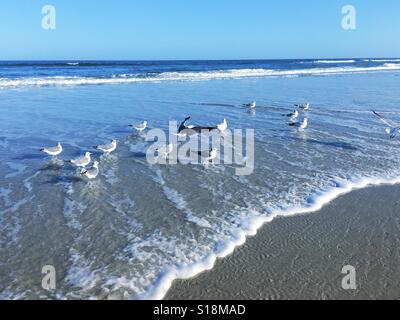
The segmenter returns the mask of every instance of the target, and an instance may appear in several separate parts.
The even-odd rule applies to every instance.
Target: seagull
[[[83,157],[81,157],[71,160],[68,161],[78,167],[83,167],[83,168],[87,166],[91,161],[91,153],[87,151]]]
[[[53,147],[46,147],[39,150],[53,157],[55,157],[62,153],[63,149],[61,144],[62,143],[58,142],[57,146]]]
[[[109,154],[116,150],[117,146],[117,142],[114,138],[111,142],[111,143],[103,145],[99,145],[95,147],[96,149],[101,151],[106,154]]]
[[[94,179],[98,176],[99,172],[99,166],[98,168],[99,162],[97,161],[95,161],[92,168],[87,170],[83,169],[82,168],[81,175],[87,176],[86,177],[90,180]]]
[[[304,103],[306,104],[295,104],[295,107],[297,107],[301,110],[305,111],[309,111],[310,105],[309,103]]]
[[[389,134],[391,139],[394,139],[400,131],[400,125],[391,120],[387,119],[378,113],[373,110],[372,111],[376,117],[377,116],[382,122],[386,124],[389,128],[386,128],[386,132]]]
[[[302,123],[300,125],[299,130],[301,131],[305,131],[303,130],[307,129],[308,125],[308,118],[304,118]]]
[[[256,107],[257,106],[255,101],[254,101],[251,103],[245,104],[242,106],[250,108],[251,109],[255,109]]]
[[[130,125],[128,126],[134,129],[139,132],[143,132],[146,128],[148,123],[149,122],[145,121],[144,122],[139,124],[134,125]]]
[[[197,151],[196,153],[204,160],[203,163],[203,164],[212,163],[213,160],[217,157],[218,149],[214,148],[209,151]]]
[[[169,144],[166,146],[164,146],[160,148],[156,149],[157,152],[165,157],[168,157],[171,152],[172,152],[173,148],[173,144]]]
[[[224,132],[228,127],[228,125],[226,119],[224,119],[222,123],[217,125],[217,127],[220,132]]]
[[[291,113],[286,116],[290,117],[290,121],[293,122],[298,118],[299,114],[298,110],[295,109],[292,113]]]
[[[186,122],[191,119],[191,116],[187,116],[189,117],[186,117],[182,123],[180,125],[178,129],[178,133],[180,133],[184,130],[186,129],[190,129],[189,126],[186,126]],[[192,128],[194,127],[192,126],[191,126]]]
[[[304,118],[302,122],[301,123],[299,122],[289,123],[289,126],[293,126],[298,127],[299,131],[304,131],[308,126],[308,118]]]
[[[184,119],[184,121],[179,125],[177,136],[181,137],[193,135],[197,134],[201,134],[203,130],[206,131],[211,131],[217,129],[217,127],[196,126],[190,125],[186,125],[186,122],[192,118],[189,116]]]

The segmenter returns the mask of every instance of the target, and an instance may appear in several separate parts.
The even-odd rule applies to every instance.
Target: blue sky
[[[296,58],[395,57],[400,56],[400,1],[396,0],[327,0],[278,0],[157,0],[46,0],[0,0],[0,60],[37,59],[216,59]],[[55,5],[57,12],[57,28],[53,31],[44,31],[41,26],[41,8],[47,4]],[[357,29],[352,31],[341,29],[342,7],[347,4],[353,4],[357,10]]]

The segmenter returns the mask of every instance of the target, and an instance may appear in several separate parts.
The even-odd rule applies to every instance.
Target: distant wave
[[[26,78],[13,79],[5,78],[0,78],[0,88],[24,87],[33,86],[62,86],[85,85],[120,84],[142,82],[182,81],[197,81],[217,79],[228,79],[258,77],[283,77],[304,76],[323,75],[357,73],[366,73],[371,72],[400,70],[400,64],[387,63],[381,66],[371,67],[342,67],[320,68],[285,70],[261,69],[242,69],[222,70],[202,72],[173,72],[134,74],[123,74],[100,78],[94,77],[70,77],[60,76],[56,77]]]
[[[396,68],[400,67],[400,64],[394,63],[386,63],[385,62],[384,67],[391,68]]]
[[[353,63],[357,62],[354,60],[317,60],[312,62],[315,62],[313,63],[326,64],[340,64]]]
[[[363,59],[363,61],[368,62],[400,62],[400,59],[396,59],[398,58],[394,59]]]
[[[400,62],[400,59],[372,59],[370,60],[367,61],[376,62]]]
[[[118,64],[114,62],[84,62],[86,61],[78,62],[57,61],[53,61],[45,62],[47,61],[33,62],[4,62],[4,61],[0,63],[0,67],[18,67],[35,68],[52,67],[61,68],[71,66],[78,66],[95,67],[110,66],[114,66]],[[137,64],[131,63],[133,64],[126,64],[135,66],[140,64],[136,63]],[[120,65],[124,65],[121,62]]]

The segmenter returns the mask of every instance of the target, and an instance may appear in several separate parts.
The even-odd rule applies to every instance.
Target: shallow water
[[[391,179],[399,176],[398,140],[388,140],[384,125],[371,114],[371,107],[395,120],[400,120],[398,87],[400,73],[393,70],[388,72],[297,77],[252,77],[213,79],[206,81],[162,81],[119,84],[67,86],[23,86],[0,88],[0,298],[127,298],[162,297],[169,284],[165,279],[195,273],[211,266],[209,262],[235,240],[254,218],[267,216],[278,210],[311,206],[317,196],[351,181],[364,178]],[[150,165],[144,156],[149,143],[131,132],[127,125],[147,119],[151,128],[167,129],[169,120],[179,121],[190,113],[194,123],[216,124],[227,118],[230,128],[255,128],[255,169],[253,175],[238,177],[232,165],[216,165],[208,168],[192,165]],[[110,156],[100,158],[100,177],[90,182],[82,179],[74,168],[62,161],[75,157],[112,138],[119,139],[119,148]],[[309,127],[303,134],[287,125],[287,115],[294,103],[310,101]],[[44,265],[54,265],[57,273],[57,288],[54,292],[43,291],[41,270]],[[65,150],[58,161],[52,161],[37,150],[41,147],[55,144],[62,141]],[[254,115],[240,105],[257,99],[259,107]]]

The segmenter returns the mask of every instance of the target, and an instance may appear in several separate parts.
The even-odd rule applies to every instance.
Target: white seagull
[[[301,131],[305,131],[303,130],[307,129],[308,125],[308,118],[304,118],[302,123],[300,125],[299,130]]]
[[[209,156],[204,159],[205,160],[204,163],[212,163],[213,161],[217,156],[218,150],[215,148],[214,148],[209,152]]]
[[[397,136],[400,131],[400,125],[391,120],[387,119],[378,113],[373,110],[372,111],[374,114],[376,116],[384,123],[389,127],[387,129],[386,127],[386,132],[389,134],[391,139],[393,139]]]
[[[143,121],[145,122],[138,124],[130,125],[128,126],[134,129],[139,132],[143,132],[147,127],[148,122],[147,121]]]
[[[293,126],[298,127],[299,132],[300,131],[304,131],[308,126],[308,118],[304,118],[302,122],[301,123],[299,122],[289,123],[289,126]]]
[[[111,143],[103,145],[99,145],[95,147],[96,149],[101,151],[106,154],[109,154],[116,150],[117,146],[117,142],[114,138],[111,142]]]
[[[257,101],[253,101],[252,103],[245,104],[242,106],[250,108],[251,109],[255,109],[257,105],[256,102]]]
[[[58,142],[57,146],[53,147],[46,147],[39,150],[53,157],[55,157],[62,153],[63,149],[61,144],[62,143]]]
[[[301,110],[305,111],[309,111],[310,107],[310,103],[306,103],[304,104],[295,104],[295,107],[297,107]]]
[[[86,152],[84,156],[82,157],[77,158],[69,161],[70,162],[76,166],[79,167],[83,167],[83,168],[87,166],[91,161],[91,154],[90,152]]]
[[[225,118],[222,123],[217,125],[217,127],[220,132],[224,132],[228,127],[227,121]]]
[[[290,121],[292,122],[296,122],[294,121],[298,118],[299,114],[298,110],[294,110],[294,111],[286,116],[290,117]]]
[[[173,150],[173,144],[169,144],[166,146],[164,146],[160,148],[156,149],[156,150],[159,154],[165,156],[163,157],[168,157],[169,155]]]
[[[204,164],[212,163],[213,160],[217,157],[218,149],[214,148],[209,151],[199,151],[195,152],[202,158]]]
[[[98,168],[99,162],[97,161],[95,161],[92,168],[87,170],[83,169],[82,168],[81,174],[85,176],[90,180],[94,179],[98,176],[99,172],[99,166]]]

